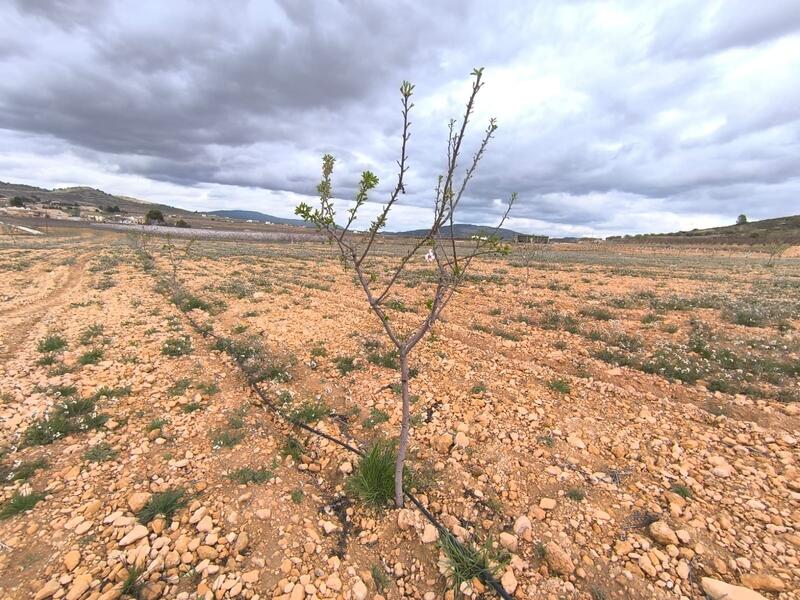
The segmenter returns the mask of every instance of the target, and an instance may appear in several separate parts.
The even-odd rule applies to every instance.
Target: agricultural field
[[[477,575],[490,571],[513,599],[704,599],[703,576],[743,585],[776,600],[800,599],[800,258],[773,259],[752,249],[560,244],[477,261],[468,281],[411,356],[412,427],[409,490],[444,529],[437,529],[412,502],[398,511],[369,483],[388,452],[400,426],[398,362],[356,283],[326,244],[172,240],[76,228],[41,237],[0,240],[0,598],[218,598],[343,599],[497,597]],[[386,313],[400,329],[413,327],[425,313],[434,274],[421,258],[396,286]],[[381,281],[403,251],[403,239],[382,241],[369,273]]]

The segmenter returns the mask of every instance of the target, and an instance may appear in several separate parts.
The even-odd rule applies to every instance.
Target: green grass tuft
[[[553,390],[565,394],[569,394],[571,390],[570,384],[567,380],[561,379],[553,379],[548,382],[548,387]]]
[[[78,363],[82,365],[95,364],[101,361],[103,357],[103,350],[99,348],[95,348],[84,353],[78,357]]]
[[[62,351],[67,348],[67,340],[59,334],[51,334],[37,342],[37,351],[44,354],[47,353],[54,353]]]
[[[259,483],[263,483],[274,477],[273,472],[265,468],[255,469],[248,467],[242,467],[230,473],[228,477],[232,480],[240,484]]]
[[[85,460],[92,462],[105,462],[116,457],[118,453],[109,444],[101,442],[93,446],[86,451],[83,456]]]
[[[186,506],[187,502],[184,489],[176,488],[159,493],[153,495],[145,506],[137,513],[137,517],[142,524],[147,524],[159,515],[163,515],[170,523],[175,513],[180,509]]]
[[[15,492],[13,496],[4,504],[0,508],[0,520],[4,520],[32,509],[37,503],[45,497],[45,493],[35,492],[25,495]]]

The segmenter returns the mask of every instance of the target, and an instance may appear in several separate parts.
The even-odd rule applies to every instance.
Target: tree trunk
[[[403,487],[403,480],[404,464],[407,454],[410,423],[409,375],[408,357],[406,352],[401,351],[399,355],[401,375],[402,417],[400,439],[395,468],[395,503],[398,508],[402,507],[404,498]]]

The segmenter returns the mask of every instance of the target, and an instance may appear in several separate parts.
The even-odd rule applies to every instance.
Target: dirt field
[[[247,377],[282,411],[358,448],[397,435],[400,412],[392,356],[360,291],[324,244],[199,241],[192,244],[73,229],[42,238],[0,238],[0,598],[285,598],[451,598],[448,561],[436,541],[438,533],[417,510],[370,509],[350,493],[347,481],[358,459],[341,446],[293,427],[265,408]],[[418,499],[460,540],[488,548],[498,577],[514,598],[705,598],[699,582],[703,576],[758,590],[766,599],[800,599],[800,261],[734,251],[565,245],[537,253],[485,260],[414,355],[412,451]],[[429,274],[422,260],[400,285],[389,312],[397,323],[411,327],[425,311]],[[380,280],[399,249],[387,243],[372,270]],[[461,587],[466,597],[495,597],[477,580]]]

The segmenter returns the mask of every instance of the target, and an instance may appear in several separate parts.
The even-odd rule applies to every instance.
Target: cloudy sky
[[[5,0],[0,11],[0,179],[46,187],[82,185],[197,210],[243,208],[291,217],[295,204],[315,190],[323,152],[337,156],[334,191],[349,199],[361,170],[372,169],[383,181],[364,217],[374,215],[393,179],[400,138],[399,85],[406,78],[416,84],[407,193],[390,221],[390,230],[423,226],[429,217],[436,177],[444,165],[448,119],[461,114],[473,66],[485,66],[485,88],[480,92],[469,149],[473,149],[490,115],[501,125],[464,202],[459,221],[493,224],[512,190],[520,195],[509,225],[518,230],[563,235],[593,235],[684,229],[731,223],[740,212],[753,219],[800,213],[800,6],[798,0],[662,1],[520,1],[382,2],[353,0],[199,1]]]

